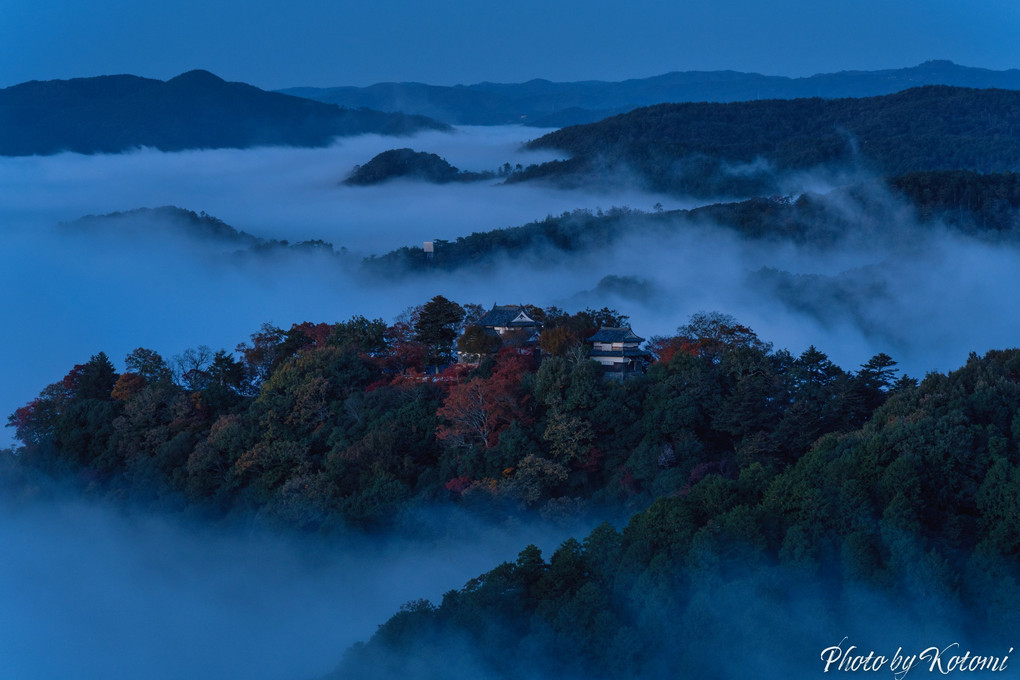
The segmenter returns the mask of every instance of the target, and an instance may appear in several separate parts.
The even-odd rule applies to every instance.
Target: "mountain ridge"
[[[256,146],[326,146],[336,137],[372,132],[393,135],[407,134],[424,129],[448,130],[450,126],[419,116],[349,109],[264,90],[242,82],[228,82],[205,70],[192,70],[165,81],[124,74],[65,80],[32,81],[0,89],[0,156],[47,155],[67,151],[82,153],[117,153],[144,146],[166,151],[207,148],[248,148]]]
[[[527,143],[527,149],[554,149],[571,156],[567,161],[553,161],[530,167],[507,181],[552,180],[569,183],[601,181],[624,172],[643,181],[649,189],[677,195],[735,196],[780,194],[777,173],[839,167],[860,169],[886,176],[932,170],[970,170],[984,173],[1020,170],[1020,91],[927,85],[892,94],[866,98],[771,100],[723,103],[697,102],[662,104],[639,109],[594,123],[563,128]]]
[[[396,110],[430,116],[452,124],[503,124],[522,123],[539,127],[554,127],[590,122],[641,107],[660,103],[694,101],[727,102],[775,98],[787,99],[817,96],[828,99],[889,94],[922,85],[948,85],[985,88],[1020,89],[1020,69],[1000,71],[959,65],[947,60],[931,60],[912,67],[871,71],[850,70],[795,78],[729,70],[717,71],[674,71],[649,77],[614,81],[591,80],[571,82],[556,82],[539,78],[520,83],[483,82],[470,85],[442,86],[411,82],[378,83],[364,87],[345,86],[328,88],[296,87],[277,91],[340,105],[370,107],[385,111]]]

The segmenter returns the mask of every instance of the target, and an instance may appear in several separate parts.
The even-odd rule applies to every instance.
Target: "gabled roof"
[[[523,307],[518,305],[503,305],[505,306],[494,305],[494,307],[475,323],[477,325],[487,327],[535,326],[542,325],[528,316],[525,312]]]
[[[628,327],[619,328],[617,327],[602,327],[592,336],[587,340],[588,342],[611,343],[619,342],[628,343],[639,343],[644,342],[644,339],[638,336]]]

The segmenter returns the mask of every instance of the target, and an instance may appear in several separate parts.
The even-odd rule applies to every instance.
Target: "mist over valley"
[[[1015,90],[899,86],[948,73],[976,85],[1011,86],[1012,71],[991,75],[936,62],[913,69],[797,79],[675,76],[656,82],[495,85],[460,88],[349,88],[309,97],[374,96],[384,111],[412,93],[429,119],[304,101],[193,71],[169,81],[124,77],[26,84],[0,91],[0,113],[15,123],[57,99],[100,89],[24,134],[0,138],[0,287],[7,293],[0,408],[11,424],[0,436],[0,597],[0,653],[17,677],[148,678],[631,677],[803,677],[820,668],[818,652],[843,638],[878,649],[961,642],[999,664],[1020,624],[1017,505],[1020,415],[1020,101]],[[664,105],[655,85],[673,81],[728,102],[750,87],[827,89],[822,96],[872,94],[884,79],[891,96]],[[579,107],[579,121],[646,102],[657,105],[552,132],[502,124],[529,91],[531,118]],[[217,93],[206,124],[173,88]],[[136,123],[161,101],[182,105],[151,119],[170,128],[117,126],[114,109]],[[107,137],[52,140],[68,131]],[[726,648],[733,667],[714,665]]]
[[[451,534],[392,537],[337,536],[328,541],[262,530],[241,524],[212,528],[201,523],[84,499],[62,490],[27,503],[4,501],[0,532],[7,556],[0,564],[0,595],[5,603],[0,648],[11,676],[25,678],[210,678],[240,675],[260,679],[321,677],[335,666],[344,648],[370,636],[380,622],[405,602],[425,596],[438,598],[444,590],[457,587],[493,563],[514,557],[517,544],[536,542],[550,549],[583,526],[568,527],[537,523],[495,530],[466,516],[440,509],[425,512],[436,525],[443,520],[459,528]]]
[[[970,352],[1009,344],[1017,329],[1010,292],[1017,252],[1009,223],[1005,238],[918,220],[909,200],[862,175],[791,173],[780,176],[785,189],[809,188],[812,208],[750,203],[680,212],[710,201],[647,193],[636,189],[587,191],[530,183],[435,184],[400,179],[369,188],[340,185],[352,168],[393,144],[386,138],[367,135],[319,151],[281,148],[164,153],[150,150],[116,155],[64,155],[1,160],[0,170],[8,187],[3,272],[14,318],[34,319],[32,335],[8,334],[4,349],[21,357],[4,386],[4,408],[10,413],[68,367],[103,349],[116,360],[141,345],[171,356],[198,345],[231,349],[262,325],[341,320],[356,314],[389,320],[433,294],[485,305],[514,302],[567,308],[613,306],[628,314],[642,336],[669,334],[697,310],[718,310],[735,316],[777,345],[797,352],[814,343],[848,369],[885,350],[914,376],[956,365]],[[490,127],[418,135],[413,143],[474,172],[542,161],[552,153],[520,150],[531,134],[526,129]],[[486,251],[447,270],[442,245],[433,266],[424,269],[420,243],[519,226],[573,212],[580,239],[565,250],[537,235],[513,247]],[[250,238],[289,242],[326,241],[329,247],[258,249],[235,239],[201,238],[155,212],[142,216],[131,209],[171,205],[204,213]],[[599,284],[606,277],[635,277],[648,295]],[[392,263],[362,261],[405,246],[409,249]],[[838,190],[834,180],[870,186],[864,194]],[[119,220],[77,219],[125,211]],[[647,214],[629,215],[613,208],[628,207]],[[778,211],[792,215],[770,221],[767,216]]]

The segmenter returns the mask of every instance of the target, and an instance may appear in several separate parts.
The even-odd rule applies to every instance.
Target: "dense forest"
[[[936,640],[947,622],[961,648],[946,653],[941,668],[966,650],[1006,661],[1020,626],[1020,512],[1020,351],[1008,350],[971,357],[966,366],[948,375],[931,374],[916,386],[899,388],[860,425],[840,432],[830,425],[804,434],[792,457],[762,454],[762,422],[747,421],[730,469],[704,468],[700,480],[659,498],[619,531],[605,523],[582,540],[569,539],[546,559],[535,546],[443,597],[441,603],[410,602],[381,628],[368,644],[350,650],[336,678],[438,678],[461,674],[489,678],[554,677],[581,678],[742,677],[748,670],[765,677],[803,676],[812,665],[822,674],[818,653],[847,635],[863,657],[870,648],[891,655],[899,644],[914,655]],[[691,357],[681,354],[657,370],[683,380]],[[814,370],[808,382],[815,389],[828,382],[825,371]],[[889,374],[880,368],[871,377],[879,386]],[[821,408],[846,409],[839,397]],[[927,674],[930,660],[917,664]]]
[[[650,189],[677,195],[719,196],[766,195],[778,191],[777,172],[857,167],[886,176],[933,170],[970,170],[982,172],[1013,172],[1020,166],[1020,92],[1008,90],[979,90],[941,86],[928,86],[884,96],[855,99],[822,99],[770,100],[729,103],[659,104],[587,125],[564,128],[530,142],[529,149],[559,149],[572,155],[569,161],[555,161],[531,167],[511,181],[543,179],[574,183],[617,181],[631,172]]]
[[[880,353],[852,372],[839,368],[814,346],[797,356],[775,348],[729,316],[698,313],[672,335],[649,341],[655,360],[645,373],[627,381],[604,380],[597,364],[586,357],[584,339],[599,326],[627,324],[616,310],[527,309],[545,322],[537,350],[509,336],[476,365],[449,364],[454,350],[480,351],[481,335],[470,331],[484,310],[437,296],[390,324],[358,317],[334,324],[298,324],[286,331],[266,325],[233,353],[200,347],[168,360],[142,347],[127,356],[121,373],[104,354],[94,355],[9,418],[23,446],[0,457],[0,479],[10,500],[48,493],[44,479],[59,480],[90,496],[217,521],[254,520],[305,532],[393,529],[416,509],[448,504],[493,520],[536,513],[548,518],[639,511],[623,529],[604,524],[582,540],[569,539],[546,559],[534,546],[437,602],[412,601],[365,644],[349,651],[336,677],[447,677],[452,671],[484,677],[647,677],[664,673],[711,674],[718,644],[744,644],[734,658],[752,663],[776,644],[815,658],[823,630],[797,623],[798,612],[866,632],[875,613],[861,605],[894,607],[902,625],[946,616],[993,652],[1020,623],[1018,492],[1020,488],[1020,353],[1012,349],[972,357],[962,369],[917,380],[898,375],[894,359]]]
[[[959,170],[939,172],[916,172],[893,178],[888,182],[891,187],[906,197],[913,204],[922,220],[927,221],[938,219],[972,233],[990,231],[1003,233],[1014,232],[1020,227],[1020,173],[983,174],[971,171]]]
[[[169,361],[143,347],[127,356],[121,373],[103,353],[76,367],[9,418],[21,443],[16,469],[40,471],[78,484],[85,493],[173,511],[198,512],[211,518],[258,516],[264,521],[312,532],[393,526],[405,510],[433,503],[454,503],[496,518],[535,511],[548,517],[575,516],[599,508],[638,509],[660,495],[682,492],[711,472],[731,476],[753,462],[773,470],[800,458],[819,435],[858,428],[891,392],[910,387],[910,379],[895,379],[894,360],[880,354],[853,373],[839,368],[813,347],[798,357],[773,348],[734,320],[719,314],[699,314],[670,337],[653,338],[651,348],[658,359],[645,375],[623,382],[603,380],[599,364],[587,359],[585,339],[601,326],[624,325],[626,318],[610,308],[569,313],[555,308],[530,310],[546,323],[537,348],[470,332],[483,309],[436,297],[391,324],[359,317],[335,324],[300,324],[286,330],[266,325],[233,352],[199,347]],[[478,365],[450,364],[454,348],[484,356]]]

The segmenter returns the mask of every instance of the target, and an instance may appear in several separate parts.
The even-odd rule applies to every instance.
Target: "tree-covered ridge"
[[[972,170],[980,172],[1012,172],[1020,168],[1020,92],[1008,90],[981,90],[942,86],[927,86],[879,97],[826,100],[822,99],[770,100],[729,103],[663,104],[640,109],[595,123],[562,129],[528,143],[531,149],[559,149],[573,155],[571,161],[547,163],[527,169],[515,181],[545,178],[584,182],[607,172],[629,171],[637,174],[652,190],[681,195],[753,195],[774,192],[776,185],[775,171],[802,170],[851,164],[889,176],[932,170]]]
[[[889,225],[903,222],[901,208],[887,193],[903,200],[923,226],[941,222],[971,236],[1014,239],[1020,236],[1020,173],[981,174],[968,171],[942,171],[906,174],[881,182],[853,184],[822,195],[805,192],[797,198],[774,196],[710,205],[692,209],[648,212],[616,206],[603,211],[577,210],[519,226],[474,233],[451,240],[435,240],[433,258],[426,258],[420,247],[403,247],[380,256],[364,259],[363,268],[367,273],[389,277],[402,272],[449,271],[490,266],[503,257],[525,257],[537,263],[555,264],[566,254],[607,247],[626,237],[661,237],[705,223],[730,229],[744,238],[782,240],[825,246],[847,239],[868,238],[891,231]]]
[[[628,233],[654,232],[656,228],[668,229],[664,216],[648,216],[641,212],[624,207],[615,207],[605,211],[576,210],[520,226],[475,233],[452,240],[437,239],[433,242],[434,257],[426,259],[420,247],[403,247],[378,256],[366,257],[362,266],[365,273],[389,277],[403,273],[437,270],[451,271],[465,267],[491,265],[496,258],[508,256],[542,259],[544,250],[553,259],[565,253],[579,252],[607,244]],[[626,223],[629,229],[618,229]]]
[[[337,248],[331,243],[317,239],[294,241],[283,239],[266,239],[235,228],[215,216],[174,206],[162,206],[155,208],[142,208],[99,215],[88,215],[73,221],[59,224],[59,228],[67,235],[81,238],[105,237],[124,243],[141,242],[151,247],[154,242],[175,243],[190,241],[208,247],[210,251],[225,254],[236,262],[288,254],[296,256],[314,254],[331,259],[338,266],[356,266],[358,261],[342,247]]]
[[[445,124],[423,117],[361,109],[348,109],[259,89],[243,83],[227,82],[206,71],[190,71],[165,82],[128,75],[24,83],[0,90],[0,155],[15,156],[58,153],[66,150],[81,153],[117,153],[145,146],[167,151],[206,148],[246,148],[269,145],[313,147],[327,145],[336,137],[367,133],[399,135],[430,129],[449,129]]]
[[[889,180],[889,185],[908,199],[923,220],[940,219],[955,226],[960,226],[969,231],[989,231],[1008,232],[1017,230],[1020,226],[1020,173],[1013,172],[990,174],[983,174],[971,171],[959,170],[955,171],[909,173]]]
[[[853,184],[822,195],[806,193],[796,198],[773,196],[683,210],[645,212],[627,207],[566,212],[524,225],[474,233],[451,240],[435,240],[433,257],[427,258],[420,247],[405,247],[362,259],[331,243],[314,240],[293,243],[257,237],[239,230],[213,216],[172,206],[87,216],[63,225],[67,232],[85,235],[103,233],[122,239],[153,235],[179,236],[228,245],[237,259],[286,251],[323,253],[336,259],[336,263],[369,276],[390,278],[408,274],[494,266],[508,257],[524,259],[536,264],[558,266],[563,255],[607,248],[623,238],[662,237],[705,224],[731,229],[744,238],[782,240],[825,246],[847,238],[866,238],[889,232],[889,225],[903,221],[902,206],[889,200],[888,191],[905,202],[922,225],[944,224],[967,234],[985,238],[1016,239],[1020,232],[1020,173],[981,174],[968,171],[943,171],[906,174],[881,182]],[[506,165],[500,172],[515,173]]]
[[[353,171],[342,183],[349,185],[372,185],[398,178],[406,178],[435,183],[470,182],[496,178],[496,174],[491,172],[484,173],[461,171],[443,158],[433,153],[415,151],[409,148],[399,148],[382,152],[363,165],[356,166]]]
[[[748,459],[729,475],[713,470],[681,492],[663,496],[620,531],[603,524],[582,541],[569,539],[547,560],[531,545],[512,563],[505,563],[443,596],[441,603],[411,602],[386,623],[368,644],[350,650],[336,677],[448,677],[459,672],[487,678],[552,677],[588,678],[735,677],[750,669],[768,676],[795,677],[823,671],[817,653],[845,636],[864,650],[902,644],[914,654],[930,644],[960,642],[961,649],[1001,657],[1009,653],[1020,619],[1020,350],[1007,350],[971,357],[964,367],[948,375],[931,374],[919,385],[898,391],[856,430],[822,436],[791,464],[783,468]]]
[[[265,246],[268,242],[244,231],[238,230],[218,218],[203,212],[199,213],[174,206],[162,206],[155,208],[141,208],[98,215],[87,215],[68,223],[59,225],[73,234],[105,232],[121,237],[132,236],[149,236],[161,233],[200,240],[220,241],[241,247]]]
[[[600,326],[625,324],[627,318],[607,309],[567,314],[561,310],[529,308],[529,315],[544,321],[540,356],[508,339],[502,349],[476,366],[453,365],[437,373],[450,359],[459,328],[482,315],[477,305],[462,306],[438,296],[391,325],[359,317],[336,324],[299,324],[286,331],[266,325],[233,353],[199,347],[169,361],[142,347],[127,356],[122,374],[100,353],[11,416],[10,421],[23,445],[19,465],[79,480],[90,493],[173,509],[187,508],[217,517],[255,513],[264,520],[309,531],[392,524],[404,509],[424,503],[453,503],[497,514],[537,511],[547,515],[573,514],[600,507],[641,507],[661,494],[678,493],[712,471],[729,476],[752,460],[773,469],[794,461],[822,434],[858,427],[895,386],[891,359],[879,355],[855,373],[844,372],[813,347],[798,357],[773,349],[729,317],[700,314],[673,337],[653,339],[651,348],[659,359],[645,375],[621,383],[603,380],[598,364],[586,359],[583,341]]]

